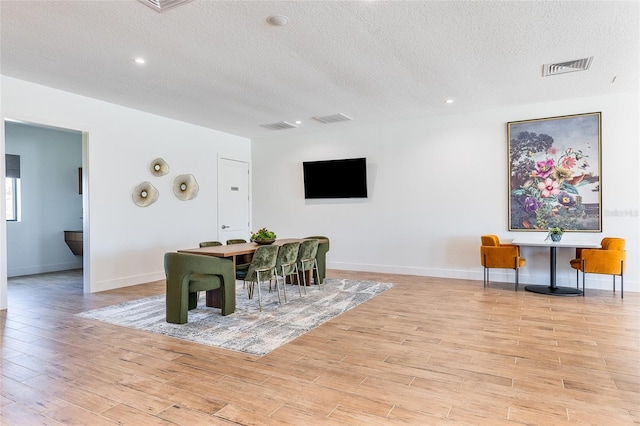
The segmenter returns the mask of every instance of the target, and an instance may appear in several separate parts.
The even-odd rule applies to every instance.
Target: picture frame
[[[601,161],[601,112],[589,113],[507,122],[508,157],[508,221],[508,231],[545,231],[556,227],[565,231],[602,232]]]

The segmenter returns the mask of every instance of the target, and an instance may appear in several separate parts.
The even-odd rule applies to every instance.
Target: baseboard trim
[[[369,264],[333,262],[327,262],[327,268],[337,270],[360,271],[364,272],[381,273],[457,279],[474,280],[479,281],[482,286],[483,274],[482,265],[475,269],[451,269]],[[613,290],[612,275],[586,274],[586,289]],[[549,284],[549,273],[530,273],[524,268],[519,271],[519,285],[527,285],[531,284],[540,285]],[[507,269],[490,269],[490,282],[515,283],[515,271]],[[575,287],[575,269],[563,270],[559,268],[557,274],[557,282],[559,286]],[[639,281],[628,280],[625,276],[625,292],[640,292],[640,285]],[[620,277],[616,277],[616,292],[620,292]],[[582,279],[580,275],[580,288],[582,288]]]
[[[83,265],[81,261],[79,262],[68,262],[56,264],[44,265],[39,265],[16,268],[7,269],[7,276],[8,278],[21,276],[38,274],[61,271],[76,269],[82,269]]]

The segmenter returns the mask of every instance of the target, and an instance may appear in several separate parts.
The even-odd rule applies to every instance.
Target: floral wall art
[[[601,143],[601,112],[511,122],[508,123],[509,177],[509,231],[527,230],[542,231],[552,227],[559,227],[566,231],[601,231]]]

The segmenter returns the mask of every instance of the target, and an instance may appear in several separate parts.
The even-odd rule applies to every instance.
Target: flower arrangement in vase
[[[251,237],[251,241],[255,242],[258,244],[264,244],[262,245],[272,244],[275,240],[277,236],[273,231],[269,231],[266,227],[260,229],[256,232],[252,233]]]
[[[550,239],[554,242],[559,242],[562,238],[564,232],[562,228],[556,227],[550,227],[552,228],[548,228],[548,233],[546,239],[545,237],[545,241],[548,241]]]

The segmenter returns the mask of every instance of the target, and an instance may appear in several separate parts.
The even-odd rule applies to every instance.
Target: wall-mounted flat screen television
[[[348,198],[367,198],[367,192],[366,158],[353,158],[349,159],[303,162],[303,168],[305,199]]]

